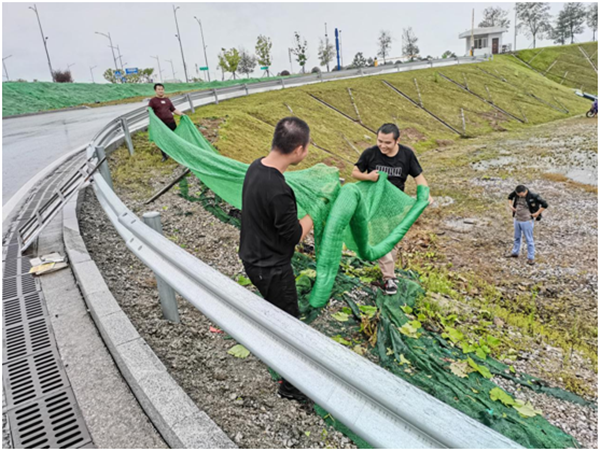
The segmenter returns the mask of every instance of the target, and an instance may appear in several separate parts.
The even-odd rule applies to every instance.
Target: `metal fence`
[[[188,253],[147,225],[123,204],[111,187],[109,174],[105,170],[95,176],[93,186],[100,204],[129,249],[162,280],[266,364],[275,370],[363,439],[375,447],[389,448],[521,448],[518,444],[429,395],[283,312]],[[465,62],[477,62],[478,58],[456,59],[409,63],[396,66],[383,66],[361,70],[318,74],[186,94],[171,99],[182,111],[211,103],[264,91],[327,81]],[[97,133],[87,150],[88,159],[99,151],[109,153],[124,142],[131,144],[130,134],[148,127],[147,108],[140,108],[113,120]]]

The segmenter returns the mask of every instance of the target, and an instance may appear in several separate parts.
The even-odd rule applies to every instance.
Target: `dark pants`
[[[264,299],[291,315],[297,318],[300,316],[295,282],[295,278],[291,264],[274,267],[259,267],[244,262],[244,266],[247,274],[251,281],[258,289]]]
[[[170,123],[165,123],[166,126],[173,131],[177,128],[177,124],[174,122],[168,122]],[[162,157],[166,159],[168,156],[166,153],[161,150]]]

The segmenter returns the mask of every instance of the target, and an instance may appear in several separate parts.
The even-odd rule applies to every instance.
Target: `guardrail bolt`
[[[121,118],[120,122],[122,127],[125,139],[130,155],[134,155],[134,149],[131,136],[127,122],[126,118]]]
[[[111,189],[114,191],[113,184],[107,159],[100,166],[98,170],[105,180]],[[95,146],[95,150],[98,161],[102,161],[106,157],[105,150],[103,146]]]
[[[175,323],[180,323],[180,319],[174,289],[155,273],[157,283],[157,287],[159,292],[159,296],[164,318]],[[163,233],[160,213],[156,212],[149,212],[142,215],[144,223],[162,235]]]

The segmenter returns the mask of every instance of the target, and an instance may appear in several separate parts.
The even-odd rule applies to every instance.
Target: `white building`
[[[474,56],[479,56],[490,55],[510,51],[511,45],[503,45],[502,40],[502,35],[509,30],[504,27],[488,27],[484,28],[476,28],[472,31],[468,30],[459,35],[459,39],[465,39],[465,54],[470,55],[471,39],[473,33],[474,42],[473,44],[474,50]]]

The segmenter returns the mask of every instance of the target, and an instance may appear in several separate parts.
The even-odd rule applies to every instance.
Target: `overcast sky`
[[[510,11],[511,26],[508,33],[504,34],[503,43],[514,43],[514,3],[259,3],[195,3],[175,2],[180,8],[177,13],[189,77],[198,76],[194,67],[204,64],[199,25],[193,17],[201,18],[207,47],[208,62],[212,79],[222,78],[216,69],[220,48],[243,47],[254,52],[257,35],[264,34],[273,40],[273,71],[291,70],[287,48],[292,46],[294,31],[298,31],[308,42],[308,69],[318,65],[317,52],[320,38],[324,37],[324,25],[327,21],[330,39],[334,39],[334,28],[342,30],[343,63],[348,66],[357,52],[373,57],[377,52],[377,40],[380,30],[389,30],[393,36],[391,56],[401,56],[401,34],[403,28],[411,27],[418,38],[421,55],[440,56],[446,49],[464,55],[465,43],[457,35],[471,27],[471,11],[475,7],[475,26],[481,19],[484,8],[491,5],[501,6]],[[172,3],[51,3],[37,2],[38,9],[54,69],[65,69],[72,63],[71,71],[76,82],[91,82],[90,66],[97,66],[94,72],[95,82],[104,82],[102,74],[106,68],[114,67],[108,39],[93,32],[111,33],[114,46],[119,45],[125,67],[154,67],[158,73],[156,62],[150,55],[159,55],[164,78],[173,79],[169,60],[173,61],[177,79],[184,79],[182,60],[176,33]],[[2,57],[13,56],[5,61],[11,81],[21,77],[28,80],[50,81],[50,76],[35,12],[27,8],[34,3],[5,3],[2,7]],[[532,42],[520,33],[517,38],[517,48],[528,48]],[[585,33],[577,36],[577,42],[591,41],[593,33],[586,27]],[[551,13],[555,17],[565,3],[559,2],[551,4]],[[538,46],[551,45],[551,41],[538,41]],[[298,64],[293,61],[293,72],[300,70]]]

